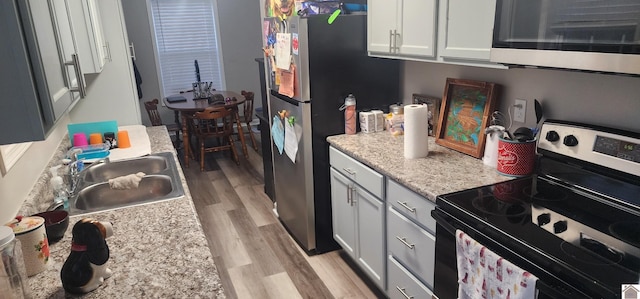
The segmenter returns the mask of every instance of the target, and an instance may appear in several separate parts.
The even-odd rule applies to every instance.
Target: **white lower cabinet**
[[[373,282],[391,298],[432,298],[433,292],[435,253],[435,221],[431,216],[431,212],[435,207],[434,203],[392,180],[386,178],[377,172],[333,147],[329,148],[331,169],[330,167],[332,215],[333,234],[334,238],[359,267]]]
[[[332,219],[333,233],[334,238],[346,252],[381,290],[385,290],[386,274],[385,251],[385,206],[384,201],[373,194],[359,184],[358,178],[372,177],[374,181],[378,181],[380,186],[376,186],[376,189],[383,190],[383,176],[360,163],[343,155],[339,157],[343,163],[345,159],[351,159],[351,167],[347,167],[342,163],[337,166],[335,158],[335,149],[332,149],[331,160],[332,166],[330,170],[331,182]],[[353,179],[344,175],[343,168],[347,169]]]
[[[429,298],[433,295],[432,291],[434,279],[435,255],[435,222],[429,213],[436,207],[433,202],[409,190],[403,186],[391,180],[387,180],[387,191],[386,198],[388,203],[387,212],[387,229],[388,281],[387,295],[391,298]]]
[[[433,298],[433,292],[396,260],[393,256],[389,255],[387,260],[388,264],[388,289],[387,294],[389,298],[394,299],[421,298]]]

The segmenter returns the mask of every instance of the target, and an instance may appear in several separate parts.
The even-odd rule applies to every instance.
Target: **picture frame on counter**
[[[447,78],[438,120],[436,136],[436,144],[467,154],[476,158],[480,158],[484,155],[485,139],[484,128],[488,127],[489,117],[496,104],[498,84],[480,81],[461,79]]]
[[[412,100],[414,104],[426,104],[428,107],[428,126],[429,124],[428,133],[429,136],[435,136],[437,131],[439,120],[439,115],[441,103],[441,99],[431,96],[419,94],[412,94]]]

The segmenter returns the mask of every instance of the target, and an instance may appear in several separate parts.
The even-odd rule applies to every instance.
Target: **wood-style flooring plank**
[[[216,171],[211,171],[207,172],[210,183],[213,187],[220,202],[226,211],[236,209],[242,207],[243,205],[235,190],[221,169]]]
[[[376,296],[349,266],[344,267],[345,263],[340,254],[338,250],[306,258],[315,271],[325,284],[335,298],[376,298]]]
[[[225,296],[230,299],[233,298],[239,298],[235,291],[234,285],[229,273],[227,266],[225,262],[225,259],[219,256],[213,256],[213,260],[217,268],[219,277],[225,293]]]
[[[269,298],[274,299],[279,299],[283,298],[292,299],[302,299],[302,297],[297,290],[295,285],[291,279],[286,272],[279,273],[269,276],[263,278],[263,283],[267,291]]]
[[[275,254],[268,245],[260,231],[245,208],[235,209],[227,212],[236,230],[243,238],[243,243],[246,250],[254,264],[257,264],[262,274],[266,276],[285,271],[282,265],[278,260]]]
[[[260,231],[271,247],[276,254],[279,261],[285,269],[303,298],[333,298],[331,293],[306,260],[298,250],[298,245],[294,243],[280,223],[261,226]]]
[[[247,161],[243,158],[240,165],[236,165],[233,161],[229,160],[221,159],[217,160],[218,164],[231,184],[234,188],[243,185],[247,186],[258,185],[263,183],[263,178],[259,176],[259,175],[251,165],[248,165]]]
[[[233,287],[236,293],[238,298],[242,299],[247,298],[268,298],[268,293],[262,281],[263,275],[257,264],[250,264],[228,269],[229,275],[233,283]]]
[[[191,167],[189,168],[183,168],[183,172],[187,181],[188,186],[196,208],[201,208],[199,207],[215,204],[220,202],[218,194],[214,189],[206,172],[201,172],[199,167]]]
[[[218,256],[224,259],[226,265],[230,268],[250,264],[252,260],[247,251],[244,245],[242,235],[236,231],[232,221],[226,211],[218,204],[202,208],[197,211],[210,246],[213,255]]]
[[[263,197],[258,196],[254,186],[240,186],[234,189],[257,227],[261,226],[277,222],[278,221],[275,216],[269,210],[265,208],[264,199]],[[267,201],[271,202],[270,200]]]

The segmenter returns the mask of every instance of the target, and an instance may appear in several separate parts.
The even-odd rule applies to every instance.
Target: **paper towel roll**
[[[404,105],[404,155],[406,159],[422,158],[428,156],[428,106],[423,104]]]

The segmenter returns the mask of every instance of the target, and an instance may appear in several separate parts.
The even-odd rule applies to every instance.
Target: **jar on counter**
[[[24,256],[24,263],[27,275],[32,276],[41,272],[47,269],[48,262],[50,254],[48,239],[46,234],[45,219],[38,216],[31,216],[27,217],[18,217],[7,225],[12,229],[15,236],[21,242],[22,248],[22,252]]]
[[[391,134],[395,136],[399,135],[403,135],[404,131],[404,107],[401,103],[397,103],[389,106],[390,113],[386,116],[386,128]]]
[[[12,229],[6,226],[0,226],[0,297],[5,298],[30,298],[30,294],[28,289],[26,269],[24,263],[21,245],[19,240],[15,238],[15,235]]]

